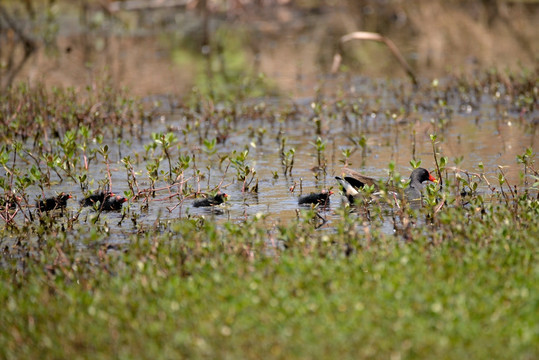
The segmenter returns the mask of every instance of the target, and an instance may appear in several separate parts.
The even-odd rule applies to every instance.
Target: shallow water
[[[437,109],[437,102],[429,98],[431,94],[420,94],[410,98],[416,108],[408,118],[397,115],[404,102],[396,97],[394,89],[400,84],[371,81],[362,77],[351,81],[327,87],[324,95],[320,137],[327,144],[323,153],[327,165],[325,171],[314,171],[317,161],[314,143],[317,137],[313,123],[312,98],[295,100],[263,99],[250,101],[273,110],[263,112],[260,117],[246,116],[230,122],[231,129],[226,142],[216,145],[216,153],[209,156],[202,151],[197,131],[182,132],[194,121],[186,117],[184,112],[167,103],[162,103],[162,113],[147,126],[142,139],[131,138],[129,147],[123,141],[120,147],[111,139],[106,139],[111,149],[112,191],[121,194],[128,189],[126,172],[119,155],[141,159],[134,165],[140,190],[149,188],[144,146],[152,142],[151,132],[174,132],[179,141],[171,151],[173,164],[180,154],[196,155],[196,168],[205,176],[197,181],[193,165],[184,172],[184,178],[194,191],[207,192],[221,184],[220,189],[229,195],[229,201],[218,211],[192,207],[193,199],[188,198],[178,207],[180,197],[172,195],[178,191],[176,187],[156,192],[155,198],[150,198],[148,210],[144,200],[135,200],[124,206],[124,210],[138,215],[136,227],[129,215],[118,225],[123,215],[119,212],[102,213],[101,220],[110,228],[111,236],[110,242],[125,242],[128,234],[142,225],[147,228],[158,221],[167,222],[184,216],[201,216],[240,223],[258,213],[267,215],[266,223],[268,227],[291,221],[298,216],[298,209],[308,209],[297,205],[299,195],[331,188],[335,193],[328,208],[319,213],[328,221],[320,227],[332,232],[332,221],[339,216],[336,212],[346,201],[340,194],[334,176],[339,175],[343,160],[342,149],[354,147],[351,138],[366,138],[366,150],[357,147],[348,160],[351,167],[369,176],[384,178],[388,173],[388,163],[395,162],[397,171],[406,179],[411,170],[409,162],[413,155],[415,141],[415,158],[422,161],[422,167],[433,170],[434,162],[430,134],[437,133],[439,154],[449,157],[449,166],[454,166],[454,158],[463,156],[463,160],[458,167],[473,172],[480,172],[478,165],[482,161],[488,181],[498,187],[498,166],[502,166],[510,185],[520,184],[519,172],[523,169],[515,160],[529,146],[537,153],[536,128],[537,112],[524,114],[514,111],[504,111],[501,116],[495,107],[503,100],[484,94],[472,101],[455,96],[444,111]],[[258,193],[242,193],[242,183],[237,181],[233,165],[225,172],[227,161],[218,167],[219,157],[249,149],[246,163],[256,170],[259,189]],[[81,188],[68,179],[46,190],[48,196],[62,191],[71,193],[74,198],[68,203],[68,212],[72,217],[79,209],[78,203],[82,198]],[[285,150],[296,148],[292,175],[284,176],[279,147],[283,136],[286,140]],[[358,105],[361,110],[356,113],[334,112],[335,95],[338,91],[346,93],[348,103]],[[96,181],[106,179],[105,165],[95,159],[90,165],[89,178]],[[91,209],[85,207],[79,217],[81,227],[91,226],[90,219],[95,215]],[[276,120],[267,114],[286,113],[293,103],[297,110],[284,119]],[[484,180],[479,185],[478,191],[488,195],[492,193]],[[391,219],[387,219],[381,230],[390,234],[393,230]],[[447,114],[448,122],[442,128],[439,124],[440,114]],[[216,136],[216,130],[210,127],[207,134],[210,139]],[[39,188],[31,188],[31,198],[39,196]],[[167,160],[162,160],[160,170],[168,171]],[[167,183],[157,182],[155,188],[168,187]],[[150,159],[162,153],[158,147]],[[263,129],[263,136],[255,135]],[[222,120],[217,126],[224,126]]]

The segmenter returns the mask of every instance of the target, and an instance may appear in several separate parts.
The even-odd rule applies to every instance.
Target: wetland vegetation
[[[173,57],[203,64],[190,90],[180,94],[153,91],[140,97],[116,83],[117,72],[104,72],[85,86],[55,85],[51,82],[13,81],[0,92],[0,358],[47,358],[424,358],[533,359],[539,357],[539,173],[537,167],[539,103],[538,69],[522,65],[501,70],[491,67],[463,73],[453,71],[440,76],[418,75],[416,84],[402,77],[382,79],[353,74],[344,56],[343,72],[331,75],[320,73],[306,83],[296,78],[303,88],[290,98],[290,87],[261,72],[245,71],[245,63],[226,29],[218,26],[211,39],[222,45],[216,58],[188,58],[176,48]],[[344,166],[384,180],[360,190],[361,195],[350,205],[336,181]],[[404,193],[410,172],[417,167],[427,168],[438,181],[427,185],[419,202],[400,200],[386,189]],[[330,194],[321,204],[300,204],[310,192]],[[154,24],[155,18],[142,11],[139,21]],[[103,207],[110,197],[118,206]],[[372,193],[380,189],[383,194],[373,200]],[[378,11],[378,1],[367,4]]]

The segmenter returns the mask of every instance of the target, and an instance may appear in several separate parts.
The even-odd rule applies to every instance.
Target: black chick
[[[64,209],[67,205],[67,200],[73,197],[69,194],[62,193],[57,196],[36,201],[36,208],[40,211],[49,211],[59,209]]]
[[[227,199],[228,195],[224,193],[217,193],[215,196],[206,198],[204,199],[196,200],[193,204],[194,207],[206,207],[219,205],[221,204]]]
[[[328,205],[330,200],[329,196],[330,197],[333,193],[332,191],[325,190],[321,190],[323,191],[319,193],[313,193],[306,195],[300,197],[298,201],[299,205],[306,204],[318,204],[324,206]]]
[[[114,196],[114,194],[110,192],[105,192],[101,191],[96,193],[95,193],[81,200],[80,203],[83,207],[91,206],[93,207],[96,203],[104,204],[105,200],[109,198]]]
[[[115,195],[117,196],[110,196],[103,202],[101,207],[99,208],[104,211],[108,211],[121,210],[123,205],[123,203],[127,201],[127,199],[119,195]]]
[[[22,200],[21,198],[14,195],[10,195],[4,194],[6,195],[0,196],[0,210],[14,210],[16,207],[18,202]]]

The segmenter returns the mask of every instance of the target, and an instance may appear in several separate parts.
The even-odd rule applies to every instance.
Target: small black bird
[[[64,209],[67,205],[67,200],[73,197],[69,194],[61,193],[58,196],[36,201],[36,207],[41,211],[49,211],[59,209]]]
[[[218,192],[215,196],[206,198],[204,199],[196,200],[193,204],[194,207],[206,207],[219,205],[223,203],[228,197],[228,194]]]
[[[0,210],[13,210],[17,207],[17,202],[21,201],[21,198],[11,194],[12,195],[8,195],[0,196]]]
[[[101,191],[96,193],[95,193],[81,200],[80,203],[83,207],[91,206],[93,207],[96,203],[104,204],[105,200],[115,195],[111,192],[105,192]]]
[[[306,204],[318,204],[322,206],[324,206],[328,205],[330,201],[330,197],[333,193],[334,192],[330,191],[324,189],[322,192],[318,193],[313,193],[306,195],[300,197],[298,201],[299,205]]]
[[[127,199],[119,195],[114,195],[116,196],[109,196],[102,204],[100,208],[100,209],[104,211],[108,211],[121,210],[123,205],[123,203],[127,201]]]

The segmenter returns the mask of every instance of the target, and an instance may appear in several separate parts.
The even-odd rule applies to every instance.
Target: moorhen
[[[373,186],[376,191],[379,190],[378,182],[374,179],[363,175],[353,170],[344,167],[343,171],[345,174],[344,178],[339,177],[335,177],[338,182],[342,186],[349,201],[353,203],[355,197],[359,194],[358,189],[362,188],[366,185]],[[410,183],[404,191],[405,196],[409,200],[420,200],[422,195],[421,191],[422,191],[424,187],[423,182],[428,181],[438,182],[425,168],[415,168],[410,176]]]
[[[67,205],[67,200],[73,197],[69,194],[61,193],[55,197],[47,198],[43,200],[36,200],[36,208],[40,211],[49,211],[59,209],[64,209]]]
[[[334,193],[331,191],[329,191],[325,189],[321,191],[323,192],[317,193],[312,193],[307,195],[301,196],[298,200],[298,204],[302,205],[303,204],[318,204],[322,206],[326,206],[328,205],[330,201],[330,196]]]
[[[228,195],[224,193],[218,192],[215,196],[211,196],[204,199],[196,200],[193,204],[194,207],[206,207],[219,205],[221,204],[227,199]]]
[[[13,210],[17,207],[17,202],[21,201],[21,198],[14,195],[3,195],[5,196],[0,196],[0,211],[3,210]]]
[[[127,201],[127,199],[119,195],[116,195],[112,194],[111,196],[107,197],[100,207],[100,210],[104,211],[108,211],[121,210],[123,205],[123,203]]]
[[[83,207],[92,206],[93,206],[98,203],[103,204],[104,204],[105,200],[116,195],[111,192],[105,192],[102,191],[95,193],[81,200],[80,203]]]

